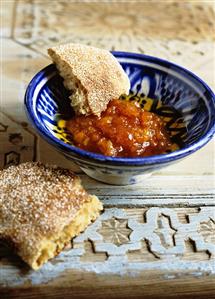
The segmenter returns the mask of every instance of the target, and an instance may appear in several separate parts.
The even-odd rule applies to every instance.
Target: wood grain
[[[81,298],[112,299],[118,298],[125,299],[147,298],[154,299],[160,298],[165,299],[169,298],[194,299],[211,299],[215,298],[215,277],[196,277],[191,273],[183,273],[183,277],[178,273],[171,273],[148,271],[137,277],[132,278],[127,276],[105,276],[88,273],[79,273],[70,271],[67,272],[51,286],[48,284],[41,287],[28,287],[12,289],[5,289],[1,290],[1,298],[4,299],[21,298],[25,299],[48,298],[66,298],[73,298],[77,299]],[[69,277],[73,279],[68,279]]]
[[[183,176],[179,174],[171,175],[166,174],[164,169],[162,174],[155,174],[150,177],[144,182],[138,185],[124,186],[108,186],[107,184],[103,184],[91,179],[85,175],[80,175],[84,185],[91,193],[95,193],[103,202],[105,206],[111,207],[114,206],[123,207],[130,206],[128,207],[151,206],[168,206],[172,207],[181,206],[194,206],[215,205],[214,196],[215,198],[215,184],[213,175],[192,175],[184,174]]]
[[[54,286],[56,282],[59,278],[64,276],[68,271],[76,269],[77,275],[83,270],[87,273],[95,273],[98,277],[106,275],[108,277],[117,275],[121,277],[127,276],[130,278],[138,277],[153,270],[166,272],[166,278],[169,279],[168,273],[176,272],[181,278],[188,270],[195,277],[203,277],[206,275],[215,276],[215,207],[189,208],[164,208],[152,207],[150,208],[128,208],[123,210],[118,208],[106,208],[104,213],[84,232],[72,241],[71,246],[36,272],[32,271],[22,262],[5,249],[0,246],[0,286],[5,287],[18,288],[26,286],[31,287],[38,287],[49,284]],[[73,277],[68,276],[66,280],[68,284],[73,284]]]

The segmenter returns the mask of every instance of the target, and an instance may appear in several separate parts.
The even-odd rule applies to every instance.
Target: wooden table
[[[2,0],[1,5],[2,22],[1,26],[2,64],[0,127],[0,168],[26,161],[37,160],[71,168],[80,174],[84,185],[91,193],[95,193],[103,201],[105,208],[104,214],[80,236],[72,241],[71,246],[37,272],[32,271],[18,258],[2,245],[0,247],[0,298],[158,298],[215,298],[215,232],[214,169],[215,163],[213,142],[180,163],[155,173],[142,184],[123,187],[105,185],[88,178],[38,136],[28,123],[23,108],[23,98],[26,85],[34,74],[50,62],[46,54],[46,49],[54,44],[72,41],[93,45],[109,49],[135,51],[168,59],[190,69],[199,75],[213,88],[215,87],[214,74],[214,18],[213,1],[167,1],[155,2],[151,1],[107,2],[78,3],[74,1]]]

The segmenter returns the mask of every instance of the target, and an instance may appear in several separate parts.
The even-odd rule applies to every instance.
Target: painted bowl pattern
[[[176,162],[199,149],[211,139],[215,130],[215,96],[208,86],[199,78],[187,70],[169,62],[156,58],[140,54],[121,52],[112,52],[116,57],[129,77],[131,84],[130,94],[128,98],[122,97],[122,99],[132,101],[138,101],[142,108],[155,113],[162,117],[165,122],[168,131],[175,146],[174,151],[159,155],[148,157],[127,158],[113,157],[109,157],[83,150],[72,145],[71,140],[65,127],[65,120],[72,117],[73,112],[68,98],[69,94],[63,85],[63,81],[53,64],[40,71],[32,80],[27,89],[25,97],[25,105],[27,113],[31,122],[37,130],[47,141],[53,145],[69,159],[70,159],[80,166],[82,170],[90,176],[101,181],[112,184],[131,184],[139,182],[156,170]]]

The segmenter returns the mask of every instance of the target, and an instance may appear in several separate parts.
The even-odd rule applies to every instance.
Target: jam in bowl
[[[121,52],[112,52],[118,60],[129,77],[131,85],[130,95],[110,102],[107,110],[103,112],[104,119],[87,118],[81,124],[74,115],[68,97],[68,93],[58,72],[53,64],[40,71],[32,80],[28,86],[25,97],[25,105],[28,116],[32,124],[40,134],[44,138],[66,157],[76,163],[86,174],[102,182],[119,185],[138,183],[155,171],[175,163],[198,150],[213,138],[215,130],[215,96],[209,87],[198,77],[186,69],[164,60],[140,54]]]

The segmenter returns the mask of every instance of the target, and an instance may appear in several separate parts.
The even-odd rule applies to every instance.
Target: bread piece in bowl
[[[118,98],[123,94],[129,94],[130,82],[126,74],[117,60],[109,51],[85,45],[69,43],[69,44],[61,45],[48,49],[48,53],[59,71],[64,80],[64,85],[71,93],[70,97],[72,106],[76,114],[83,114],[87,115],[92,114],[100,116],[101,112],[105,110],[110,100]]]

